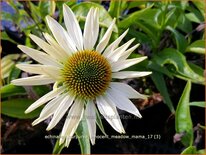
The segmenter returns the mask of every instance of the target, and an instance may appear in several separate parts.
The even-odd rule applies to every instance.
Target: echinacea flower
[[[96,107],[112,127],[119,133],[125,133],[124,129],[118,114],[116,107],[133,114],[140,118],[142,117],[138,110],[129,99],[136,98],[140,98],[145,99],[145,96],[136,91],[128,85],[120,82],[112,82],[116,79],[135,78],[148,75],[152,72],[120,71],[140,62],[147,58],[145,57],[127,59],[130,54],[139,46],[137,45],[130,48],[129,47],[135,39],[132,39],[119,47],[118,46],[122,39],[124,38],[128,31],[126,31],[113,42],[109,45],[108,45],[115,23],[115,18],[100,41],[97,43],[99,31],[99,18],[98,9],[92,8],[90,9],[86,18],[83,35],[78,22],[74,14],[68,6],[64,4],[63,11],[65,25],[67,30],[66,30],[55,20],[49,16],[46,17],[47,23],[55,39],[47,33],[43,33],[47,42],[34,35],[30,35],[31,38],[44,52],[20,45],[18,47],[26,54],[41,64],[18,64],[17,67],[24,71],[35,74],[34,76],[13,80],[12,83],[16,85],[42,85],[54,83],[54,87],[52,91],[43,96],[31,105],[25,112],[28,113],[45,104],[46,104],[39,116],[32,124],[35,125],[52,116],[52,118],[47,128],[48,131],[54,128],[64,115],[68,112],[60,137],[59,145],[65,142],[65,147],[69,145],[71,138],[75,132],[84,114],[85,114],[87,124],[90,138],[92,144],[95,144],[96,126]]]

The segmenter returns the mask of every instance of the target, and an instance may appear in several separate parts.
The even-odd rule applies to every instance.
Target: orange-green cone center
[[[111,80],[111,69],[110,65],[107,60],[102,55],[95,51],[81,51],[72,55],[64,66],[62,73],[64,82],[68,87],[69,92],[70,91],[79,97],[87,99],[93,99],[98,96],[103,94],[106,90],[108,87]]]

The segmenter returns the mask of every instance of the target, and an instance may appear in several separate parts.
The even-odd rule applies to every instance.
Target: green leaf
[[[202,14],[200,11],[193,6],[191,5],[190,4],[188,8],[187,6],[187,11],[189,11],[189,13],[186,13],[185,16],[192,22],[199,23],[203,23],[204,21],[204,15],[205,13]],[[199,4],[202,5],[201,7],[205,5],[203,4]]]
[[[4,101],[1,103],[2,109],[1,108],[1,113],[8,116],[16,118],[23,119],[35,118],[36,117],[40,114],[41,108],[39,108],[32,112],[28,114],[26,114],[24,113],[27,108],[34,102],[34,100],[28,99],[20,99],[16,98],[18,99],[11,99],[7,101]]]
[[[64,145],[65,141],[63,144],[59,145],[59,140],[58,138],[53,149],[52,154],[60,154],[64,147]]]
[[[117,18],[118,19],[120,15],[121,5],[121,0],[111,0],[109,10],[108,8],[108,13],[112,16],[110,17]]]
[[[190,106],[195,106],[205,108],[206,104],[206,102],[202,101],[198,101],[194,102],[190,102]]]
[[[172,27],[176,27],[177,23],[178,23],[178,19],[179,19],[181,13],[179,9],[177,8],[179,7],[175,7],[173,8],[166,14],[165,25],[171,26]]]
[[[82,155],[83,154],[89,154],[91,153],[90,148],[90,141],[88,128],[87,123],[85,117],[80,121],[80,122],[78,127],[75,133],[76,133],[76,135],[78,139],[80,146]]]
[[[178,19],[178,23],[177,27],[182,31],[186,33],[190,33],[191,32],[193,28],[192,29],[192,25],[191,21],[188,20],[185,16],[185,14],[181,14],[179,18]]]
[[[183,35],[173,28],[169,26],[168,25],[166,29],[172,32],[174,36],[176,43],[176,44],[178,51],[182,52],[183,53],[184,53],[186,49],[188,44],[187,41]]]
[[[33,20],[37,23],[41,23],[42,22],[40,21],[44,19],[41,19],[41,12],[38,7],[39,6],[37,6],[33,3],[30,1],[28,1],[28,4],[30,8],[31,13],[29,14],[31,15]]]
[[[42,96],[49,92],[50,90],[48,86],[47,86],[41,85],[43,86],[34,86],[32,87],[36,94],[41,97]]]
[[[162,66],[167,66],[171,73],[173,73],[173,75],[179,78],[186,80],[190,79],[192,82],[205,85],[205,77],[204,79],[203,75],[200,75],[192,70],[188,64],[184,55],[178,51],[174,49],[170,48],[165,48],[164,50],[160,52],[156,55],[153,57],[154,61]]]
[[[153,48],[157,48],[159,40],[160,33],[159,32],[160,27],[156,18],[158,11],[157,9],[151,9],[152,5],[147,8],[135,12],[130,14],[126,18],[119,22],[118,27],[124,29],[124,30],[130,28],[130,33],[132,31],[133,34],[132,35],[136,37],[134,38],[140,38],[144,36],[142,35],[138,37],[139,34],[140,33],[135,30],[131,30],[132,29],[137,29],[137,28],[141,31],[145,32],[148,36],[146,37],[146,41],[142,43],[149,42],[152,46]]]
[[[201,0],[198,1],[191,1],[194,5],[195,3],[195,5],[199,10],[204,18],[205,14],[205,1]]]
[[[139,11],[134,11],[136,12],[132,13],[127,17],[126,18],[119,22],[118,27],[121,28],[127,28],[134,24],[134,22],[135,22],[144,16],[144,14],[146,14],[149,10],[150,12],[150,10],[153,5],[150,5],[150,6],[146,8]],[[149,16],[148,17],[149,19]]]
[[[175,28],[177,25],[181,14],[184,14],[182,10],[180,8],[176,7],[175,7],[172,9],[167,13],[165,22],[166,24],[164,25],[168,25]]]
[[[2,87],[1,87],[0,91],[1,95],[1,98],[4,98],[17,95],[22,95],[26,94],[26,92],[24,88],[20,86],[16,86],[11,84],[7,85],[6,85]]]
[[[166,85],[164,78],[162,74],[156,71],[152,71],[154,72],[150,75],[152,79],[155,84],[155,85],[160,92],[160,93],[163,97],[165,99],[163,99],[165,103],[169,108],[172,113],[174,113],[175,112],[172,101],[171,101]]]
[[[128,5],[128,8],[127,9],[137,8],[141,6],[145,5],[146,1],[127,1]]]
[[[196,154],[197,152],[196,147],[194,146],[190,146],[188,147],[181,152],[181,154]]]
[[[11,81],[18,78],[20,76],[21,70],[19,68],[15,67],[13,67],[10,74],[8,79],[8,83],[10,83],[10,81]]]
[[[129,37],[130,37],[128,40],[132,38],[135,38],[135,42],[136,41],[141,44],[148,44],[150,47],[152,43],[152,39],[148,37],[149,36],[144,33],[140,32],[139,32],[132,28],[130,28],[128,33],[126,37],[126,38]]]
[[[178,104],[176,111],[175,118],[175,128],[177,133],[184,134],[182,138],[181,137],[181,142],[186,146],[191,146],[193,143],[193,126],[190,113],[190,107],[189,103],[191,87],[191,81],[188,81],[186,85],[179,101]]]
[[[195,13],[188,13],[184,15],[192,22],[199,23],[203,22],[202,20],[201,22],[201,18],[200,20]]]
[[[47,1],[39,1],[37,9],[38,9],[41,16],[41,18],[44,18],[47,14],[48,16],[49,12],[50,8],[49,10],[50,5],[49,7],[50,3]]]
[[[189,67],[197,74],[201,76],[205,75],[204,74],[204,69],[197,65],[193,63],[189,62],[188,63]]]
[[[5,31],[2,31],[1,34],[1,38],[2,40],[6,40],[11,42],[15,44],[20,44],[18,43],[14,40],[9,37]]]
[[[156,32],[158,31],[154,30],[154,28],[152,26],[146,23],[143,24],[142,22],[135,22],[136,26],[143,31],[148,35],[148,38],[151,38],[151,42],[154,49],[155,48],[159,45],[157,45],[158,43],[158,38]]]
[[[41,18],[45,18],[46,15],[48,15],[52,16],[54,14],[56,6],[56,4],[54,0],[50,0],[52,1],[39,1],[38,6],[39,12],[40,10]]]
[[[77,4],[72,7],[72,9],[76,15],[80,20],[85,21],[87,14],[88,13],[90,8],[92,7],[96,7],[99,8],[99,20],[100,26],[106,27],[110,27],[108,26],[111,25],[113,19],[112,18],[104,7],[99,4],[90,2],[82,2],[84,3]],[[115,24],[114,28],[114,32],[118,32],[117,26]]]
[[[150,68],[150,69],[164,74],[171,78],[173,78],[172,72],[171,74],[167,69],[167,68],[161,66],[152,60],[153,61],[150,61],[147,67]]]
[[[199,150],[198,149],[197,154],[201,154],[205,155],[206,154],[206,150],[204,149],[200,149],[202,150]]]
[[[186,52],[192,52],[200,54],[205,54],[205,41],[203,40],[198,40],[192,43],[192,44],[187,47]]]

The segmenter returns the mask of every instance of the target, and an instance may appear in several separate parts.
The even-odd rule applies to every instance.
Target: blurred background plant
[[[45,15],[53,16],[56,20],[63,25],[62,3],[66,3],[73,10],[82,26],[83,26],[88,10],[92,7],[98,7],[100,14],[100,24],[101,28],[99,40],[103,35],[107,28],[111,23],[113,18],[117,19],[116,25],[110,42],[114,41],[120,34],[129,28],[129,32],[123,42],[126,42],[132,38],[136,38],[134,44],[140,43],[140,47],[130,57],[139,57],[143,55],[148,56],[149,59],[128,69],[131,70],[147,70],[153,73],[150,77],[125,80],[132,86],[140,92],[150,96],[147,101],[134,100],[134,104],[142,110],[143,116],[143,120],[132,120],[135,129],[135,134],[139,134],[137,127],[152,122],[151,115],[160,115],[164,112],[165,120],[163,122],[160,117],[155,121],[160,121],[162,128],[156,128],[161,130],[169,128],[167,132],[156,131],[155,133],[161,133],[162,140],[158,147],[161,148],[162,141],[169,139],[173,145],[174,149],[161,152],[160,148],[156,153],[176,153],[188,154],[205,153],[205,140],[204,142],[205,120],[204,114],[205,102],[204,90],[205,80],[204,74],[205,58],[205,38],[204,34],[205,22],[204,18],[205,12],[205,4],[203,0],[195,1],[170,1],[166,0],[160,2],[115,0],[113,1],[87,1],[83,2],[79,1],[21,1],[9,0],[1,2],[1,42],[2,46],[1,73],[1,113],[3,114],[1,119],[2,125],[2,153],[20,153],[24,151],[18,152],[18,147],[25,145],[29,148],[29,141],[36,136],[40,139],[47,142],[49,149],[44,152],[50,154],[49,150],[53,149],[53,153],[60,153],[63,147],[55,145],[56,139],[44,139],[44,135],[49,134],[41,130],[45,130],[45,126],[37,127],[31,127],[32,119],[38,116],[41,108],[29,114],[24,114],[24,110],[35,100],[46,93],[51,89],[50,85],[45,86],[23,87],[11,85],[10,81],[17,78],[29,76],[28,73],[22,72],[14,65],[18,63],[32,63],[31,59],[20,52],[15,46],[19,44],[24,44],[29,47],[38,48],[30,39],[28,35],[31,33],[43,38],[42,32],[50,33],[45,21]],[[121,150],[121,153],[154,153],[150,149],[140,150],[138,145],[134,148],[127,146],[122,140],[115,143],[114,147]],[[76,133],[82,153],[90,153],[91,148],[88,139],[78,138],[85,132],[84,127],[80,127]],[[106,140],[99,140],[94,148],[94,153],[105,153],[103,149],[97,152],[98,145],[103,144]],[[11,141],[12,136],[20,139],[14,144],[6,145]],[[102,131],[104,131],[101,119],[98,119],[99,125]],[[65,153],[73,150],[71,148],[63,150]],[[24,139],[24,133],[26,129],[28,137]],[[125,126],[129,124],[129,120],[124,120]],[[119,153],[114,150],[109,149],[110,153]],[[155,107],[157,104],[161,105],[156,111]],[[147,129],[145,133],[141,131],[141,135],[151,131]],[[30,151],[25,148],[25,153],[32,153]],[[30,132],[35,132],[29,138],[28,136]],[[151,113],[143,112],[148,110]],[[137,143],[131,141],[133,145]],[[57,133],[54,130],[52,134]],[[130,132],[129,126],[127,131]],[[150,142],[154,144],[158,142]],[[124,150],[121,146],[125,146]]]

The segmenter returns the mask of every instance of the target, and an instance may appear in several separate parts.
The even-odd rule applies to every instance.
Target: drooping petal
[[[109,55],[110,57],[111,52],[115,50],[118,46],[119,44],[126,35],[127,34],[129,29],[128,29],[120,36],[112,43],[106,48],[103,54],[103,56],[107,57],[107,59]]]
[[[65,49],[66,52],[70,55],[75,52],[78,50],[76,50],[76,46],[75,44],[71,39],[65,29],[55,20],[51,17],[50,16],[46,16],[46,19],[49,27],[52,32],[52,33],[59,44],[63,49]]]
[[[63,87],[60,87],[46,94],[40,98],[31,105],[26,109],[25,113],[28,113],[34,110],[47,102],[54,98],[60,94],[65,90],[65,86],[61,86]]]
[[[100,41],[96,48],[96,51],[100,53],[102,53],[103,49],[104,50],[107,45],[109,41],[114,27],[116,19],[114,19],[109,27],[103,37]]]
[[[42,49],[53,58],[59,61],[64,60],[64,57],[57,52],[53,47],[38,37],[34,35],[31,34],[29,35],[32,40]]]
[[[71,53],[62,48],[54,39],[54,38],[47,33],[43,33],[44,36],[48,43],[55,49],[57,53],[59,53],[60,56],[61,54],[63,58],[64,56],[64,60],[69,58],[67,57],[72,54]]]
[[[78,49],[79,50],[83,50],[83,39],[82,32],[80,28],[79,24],[74,14],[70,8],[65,4],[63,4],[63,8],[64,20],[68,33],[70,37],[76,45]]]
[[[118,93],[121,91],[117,91],[114,89],[108,89],[108,93],[105,95],[114,103],[115,103],[116,106],[120,109],[128,112],[131,113],[140,118],[142,117],[140,113],[139,112],[139,111],[131,101],[121,93]]]
[[[146,99],[146,96],[141,94],[135,90],[130,86],[128,84],[117,82],[111,82],[110,86],[112,90],[114,90],[124,94],[125,96],[132,99],[136,99],[140,98],[142,99]]]
[[[42,110],[39,117],[35,120],[34,120],[32,124],[33,126],[43,121],[48,118],[55,113],[55,112],[58,107],[60,102],[65,98],[67,94],[63,94],[63,95],[58,96],[52,100],[48,103],[46,105]]]
[[[144,56],[146,57],[143,57],[131,59],[119,61],[117,61],[111,64],[112,72],[116,72],[122,70],[138,63],[146,59],[148,57]]]
[[[95,106],[93,102],[92,101],[88,101],[87,104],[85,112],[85,115],[88,127],[89,134],[92,145],[96,144],[95,143],[96,131],[96,117]]]
[[[146,76],[152,73],[153,72],[145,72],[131,71],[120,71],[122,72],[118,72],[112,73],[112,78],[119,79],[134,78],[136,78]]]
[[[130,48],[123,53],[118,60],[123,60],[127,59],[132,52],[138,47],[139,47],[140,44],[136,44],[136,45]]]
[[[83,41],[85,51],[86,50],[92,50],[97,40],[99,31],[99,18],[98,9],[91,8],[88,14],[87,15],[84,28]]]
[[[132,43],[135,39],[134,38],[130,40],[124,44],[113,51],[111,51],[109,57],[108,55],[108,59],[112,60],[113,62],[117,61],[126,50]]]
[[[117,111],[115,106],[110,102],[106,96],[102,97],[104,96],[99,96],[98,98],[97,96],[96,102],[97,100],[97,105],[98,109],[100,112],[111,126],[118,132],[121,133],[125,133],[124,128],[119,117],[119,115]]]
[[[66,96],[59,105],[54,114],[52,119],[49,124],[46,130],[50,130],[54,127],[56,126],[56,125],[64,115],[72,104],[74,100],[75,96],[67,94]]]
[[[17,64],[16,67],[26,72],[32,73],[35,74],[39,74],[48,75],[50,77],[54,79],[60,79],[60,68],[55,66],[46,65],[32,64]]]
[[[20,86],[29,86],[40,85],[44,85],[48,84],[53,83],[56,81],[50,77],[49,77],[45,75],[38,75],[36,76],[35,76],[23,78],[16,79],[11,81],[12,84]]]
[[[40,63],[47,65],[58,66],[60,66],[60,64],[54,59],[50,56],[44,53],[39,51],[25,46],[19,45],[18,44],[18,49],[19,47],[22,51],[33,59],[39,62]]]
[[[64,144],[68,147],[72,137],[78,126],[83,116],[84,109],[84,105],[83,101],[79,100],[80,99],[76,99],[69,112],[67,116],[67,118],[65,122],[61,133],[60,138],[59,144],[61,145],[65,140],[66,137],[66,144]]]

